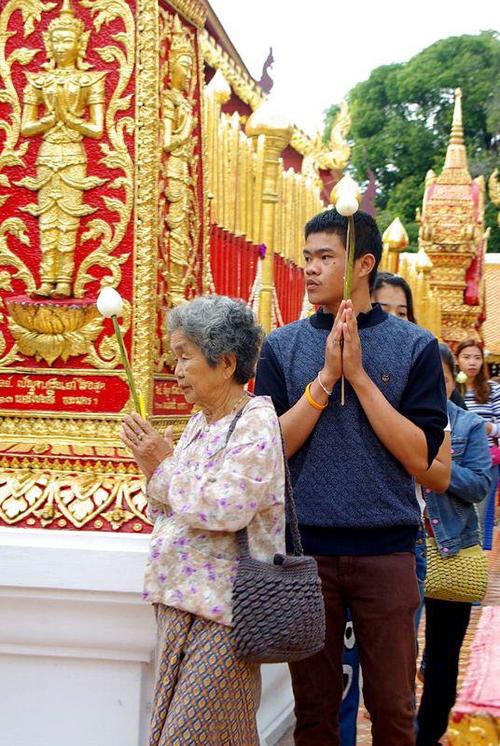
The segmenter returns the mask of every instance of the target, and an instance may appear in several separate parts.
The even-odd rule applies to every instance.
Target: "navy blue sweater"
[[[420,515],[413,479],[376,436],[352,388],[346,382],[346,404],[340,407],[340,381],[311,435],[290,461],[298,515],[305,551],[317,555],[360,554],[383,554],[401,551],[413,551]],[[365,371],[396,409],[422,429],[427,440],[429,465],[434,458],[443,439],[443,430],[447,423],[446,396],[437,341],[430,333],[415,325],[387,314],[376,304],[368,314],[359,314],[358,325]],[[257,370],[256,393],[270,395],[280,415],[300,400],[306,386],[323,366],[326,339],[333,323],[333,317],[320,311],[309,319],[302,320],[273,331],[266,340]]]

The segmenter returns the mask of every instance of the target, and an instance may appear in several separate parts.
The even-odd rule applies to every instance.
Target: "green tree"
[[[387,65],[374,69],[367,80],[356,85],[347,95],[352,118],[351,136],[353,141],[352,169],[358,181],[365,182],[370,168],[376,175],[378,188],[376,204],[378,221],[383,230],[397,215],[405,222],[413,247],[417,244],[418,226],[415,221],[415,209],[421,205],[425,175],[432,167],[438,174],[442,169],[450,132],[455,88],[461,87],[465,138],[472,177],[483,173],[486,179],[498,163],[500,140],[500,38],[495,31],[484,31],[477,35],[467,35],[440,40],[404,63]],[[492,228],[489,251],[500,251],[500,232],[496,226],[496,211],[487,208],[487,221]],[[325,137],[328,137],[337,108],[335,104],[325,114]]]

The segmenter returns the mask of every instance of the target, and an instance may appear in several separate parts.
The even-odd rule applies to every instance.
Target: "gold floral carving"
[[[105,267],[110,273],[100,284],[118,286],[121,280],[120,265],[127,261],[128,255],[112,256],[124,237],[129,223],[133,205],[133,163],[125,141],[125,134],[133,134],[135,126],[133,115],[133,94],[124,95],[133,74],[135,65],[135,24],[133,15],[126,0],[80,0],[82,6],[90,9],[96,30],[100,31],[103,25],[109,24],[116,20],[121,20],[125,30],[111,35],[111,39],[118,43],[106,45],[95,50],[104,62],[115,65],[119,78],[108,105],[105,122],[109,143],[101,143],[102,156],[100,163],[120,174],[107,184],[107,189],[123,191],[125,198],[103,196],[104,203],[109,211],[117,214],[119,218],[111,230],[108,223],[98,219],[90,221],[82,238],[84,242],[101,237],[101,244],[89,254],[79,267],[75,283],[75,297],[83,297],[86,285],[95,278],[87,272],[93,266]],[[130,115],[117,117],[119,113],[129,110]]]
[[[0,271],[0,289],[10,291],[12,290],[12,279],[18,279],[23,282],[28,290],[34,290],[35,282],[32,274],[25,264],[8,246],[7,234],[14,236],[23,244],[29,246],[30,242],[24,222],[18,218],[7,218],[0,224],[0,266],[8,266],[16,271],[12,273],[5,270]],[[18,355],[19,347],[15,342],[7,352],[4,334],[0,331],[0,366],[6,366],[22,360],[22,356]],[[0,312],[0,321],[4,320],[4,314]]]
[[[32,443],[35,438],[38,444],[54,443],[59,444],[75,443],[84,445],[89,443],[107,445],[120,442],[119,436],[122,426],[122,415],[110,416],[89,413],[82,417],[54,411],[43,415],[26,417],[25,412],[17,411],[11,411],[8,417],[0,417],[0,435],[5,442]],[[187,418],[181,416],[153,417],[149,420],[161,433],[168,426],[172,426],[176,440],[180,436],[187,422]]]
[[[125,522],[135,517],[148,524],[145,514],[146,503],[144,478],[140,475],[99,470],[99,464],[95,470],[87,467],[81,472],[75,471],[75,465],[69,463],[66,469],[42,469],[31,461],[29,465],[11,469],[3,467],[0,474],[0,519],[8,525],[13,525],[33,515],[40,519],[44,527],[63,516],[76,528],[82,528],[100,515],[110,522],[115,531]]]
[[[121,416],[114,418],[98,415],[86,414],[84,418],[72,415],[65,415],[59,411],[49,412],[36,417],[32,412],[28,417],[25,412],[17,411],[9,411],[9,415],[0,417],[0,435],[10,442],[32,442],[34,438],[43,443],[50,441],[57,443],[75,442],[80,443],[101,443],[118,442],[121,428]]]
[[[321,133],[318,131],[316,135],[311,142],[309,150],[304,156],[302,162],[301,171],[302,175],[310,179],[312,183],[317,187],[321,187],[322,183],[320,173],[319,160],[324,150],[324,145]]]
[[[48,419],[35,420],[30,429],[26,429],[26,419],[8,419],[9,426],[20,427],[15,446],[6,440],[0,445],[0,519],[11,526],[35,516],[44,528],[63,518],[76,528],[83,528],[99,517],[109,522],[113,530],[119,530],[125,522],[135,518],[140,522],[133,527],[136,532],[150,524],[146,516],[145,480],[124,447],[116,448],[104,441],[99,444],[103,423],[96,420],[68,420],[61,442],[57,443],[57,435],[50,433],[55,421]],[[187,417],[151,418],[154,425],[160,432],[168,426],[173,426],[175,440],[179,438],[186,423]],[[116,421],[110,424],[118,430],[122,424]],[[5,428],[1,427],[0,434],[5,434]]]
[[[90,443],[99,448],[107,448],[119,442],[122,415],[86,413],[82,416],[56,410],[41,414],[12,411],[0,418],[0,434],[4,442],[18,448],[37,443],[27,456],[18,460],[0,457],[0,514],[10,525],[18,524],[25,519],[34,526],[35,520],[47,525],[102,528],[105,519],[117,530],[134,516],[133,530],[138,531],[145,526],[143,480],[124,454],[121,463],[108,464],[105,458],[92,465],[82,460],[79,464],[46,458],[34,458],[34,453],[49,444],[86,449]],[[122,116],[113,118],[113,100],[106,101],[106,123],[115,122],[117,139],[109,134],[110,150],[103,155],[115,159],[104,164],[110,168],[121,168],[134,202],[134,314],[126,304],[123,328],[132,330],[132,365],[138,386],[144,393],[149,410],[151,404],[153,343],[155,338],[158,219],[158,178],[160,157],[159,52],[159,13],[157,0],[137,0],[137,34],[127,24],[131,18],[126,0],[82,0],[94,15],[94,25],[98,28],[113,17],[122,19],[127,28],[116,44],[111,43],[107,50],[122,49],[126,43],[128,51],[118,62],[118,52],[110,51],[123,82],[129,65],[137,71],[135,94],[135,148],[132,171],[126,173],[118,139],[129,132],[126,127],[124,84],[118,83],[115,92],[116,111]],[[107,270],[105,284],[120,285],[124,257],[112,255],[119,230],[127,227],[116,203],[118,219],[113,225],[95,218],[87,224],[84,240],[100,241],[99,246],[78,266],[74,291],[83,296],[92,277],[92,266],[100,266]],[[30,243],[24,222],[16,218],[0,225],[0,282],[9,283],[14,278],[22,280],[28,293],[35,288],[34,278],[17,255],[16,246]],[[21,10],[27,32],[40,22],[43,12],[51,10],[55,5],[31,0],[11,0],[5,7],[10,13]],[[118,362],[117,352],[107,336],[96,351],[92,347],[85,358],[104,375],[110,375]],[[182,432],[186,417],[151,417],[152,424],[160,429],[172,424],[177,437]],[[0,365],[4,374],[10,372],[8,365],[21,359],[17,343],[7,352],[0,347]],[[27,165],[11,158],[23,158],[25,151],[14,152],[13,146],[0,165]],[[3,8],[0,31],[6,32],[8,21]],[[125,206],[129,194],[122,185],[121,202]],[[35,373],[36,369],[16,367],[16,372]],[[177,3],[178,11],[189,10],[189,3]],[[18,99],[14,96],[19,126],[21,113]],[[0,38],[0,65],[3,41],[4,36]],[[3,58],[2,75],[7,69]],[[8,94],[0,90],[3,101]],[[89,371],[71,371],[83,375]],[[64,370],[53,370],[58,376]],[[14,115],[7,124],[15,122]]]

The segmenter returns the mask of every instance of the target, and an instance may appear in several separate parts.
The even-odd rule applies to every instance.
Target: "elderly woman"
[[[250,397],[243,388],[253,375],[263,335],[250,309],[242,302],[219,296],[200,297],[169,312],[171,346],[176,358],[175,376],[186,400],[200,410],[190,419],[175,449],[170,431],[163,440],[150,424],[136,414],[125,417],[122,436],[148,480],[147,493],[150,517],[155,520],[145,581],[145,598],[155,605],[158,633],[158,665],[149,746],[195,746],[200,743],[215,746],[253,746],[259,743],[256,725],[256,713],[260,697],[260,666],[235,658],[230,639],[232,586],[237,567],[236,532],[246,526],[253,556],[271,562],[275,552],[284,552],[284,463],[278,419],[268,397]],[[233,432],[229,434],[231,424],[241,409]]]

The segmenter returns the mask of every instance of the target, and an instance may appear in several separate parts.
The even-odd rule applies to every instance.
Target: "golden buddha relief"
[[[10,105],[11,115],[5,128],[7,136],[0,151],[0,171],[10,166],[22,166],[31,175],[11,184],[6,174],[0,174],[0,186],[24,188],[37,193],[37,202],[17,208],[37,218],[40,252],[39,283],[22,247],[36,244],[21,217],[8,217],[0,224],[0,265],[17,272],[3,272],[7,279],[3,286],[14,294],[4,300],[9,313],[8,327],[15,344],[3,354],[6,342],[0,332],[1,365],[7,365],[22,360],[19,354],[53,363],[55,359],[85,354],[85,361],[94,367],[108,369],[118,366],[120,358],[113,336],[99,339],[102,328],[101,320],[93,318],[87,305],[93,305],[99,284],[119,286],[122,275],[121,267],[129,258],[133,243],[127,236],[134,198],[131,148],[134,129],[133,94],[128,91],[135,65],[135,21],[127,0],[79,0],[79,5],[90,10],[96,37],[100,38],[103,25],[113,25],[105,36],[106,45],[92,49],[106,64],[106,69],[94,70],[86,58],[91,31],[75,13],[76,0],[63,0],[59,13],[52,19],[43,35],[46,59],[39,67],[25,72],[26,85],[23,92],[16,90],[11,73],[12,63],[29,64],[43,50],[19,46],[11,55],[6,55],[6,43],[12,33],[8,28],[19,4],[10,0],[0,13],[0,62],[0,81],[6,86],[1,100]],[[32,35],[43,14],[52,11],[56,3],[42,3],[37,0],[24,0],[21,9],[25,29],[16,44]],[[81,298],[80,320],[75,329],[74,308],[46,304],[50,298]],[[91,163],[95,175],[88,175],[87,140],[98,140],[101,155]],[[104,184],[107,192],[100,196],[101,206],[86,204],[85,194]],[[94,245],[75,267],[77,236],[80,245],[92,240]],[[110,71],[115,72],[117,80],[106,101],[105,80]],[[16,294],[20,292],[20,280],[37,308],[27,308],[27,301]],[[81,231],[81,220],[99,210],[99,216],[86,222]],[[10,247],[1,235],[14,235],[20,243],[11,240]],[[105,270],[98,279],[93,272],[97,265]],[[38,324],[29,321],[35,312]],[[22,134],[29,140],[19,144]],[[9,196],[0,198],[1,205]]]
[[[168,288],[166,301],[168,306],[177,306],[185,301],[187,292],[195,284],[200,225],[197,186],[198,158],[196,154],[197,142],[196,130],[198,123],[194,110],[194,91],[196,84],[196,57],[193,36],[182,25],[178,16],[174,15],[172,21],[167,14],[163,14],[163,22],[170,41],[167,65],[170,85],[162,94],[163,149],[166,155],[162,171],[164,181],[163,198],[166,204],[164,239],[165,245],[163,249],[166,265],[164,273]]]
[[[44,38],[48,60],[45,72],[27,73],[28,82],[24,92],[24,106],[20,133],[25,136],[41,136],[42,140],[36,163],[37,173],[35,178],[27,177],[16,183],[38,193],[38,204],[31,204],[22,209],[39,218],[41,259],[40,268],[40,284],[36,291],[37,296],[65,298],[72,295],[76,241],[80,218],[94,212],[98,209],[83,203],[84,192],[104,183],[106,179],[87,175],[87,155],[82,141],[85,137],[102,138],[104,127],[104,83],[105,71],[89,71],[89,66],[84,59],[90,32],[86,32],[82,21],[75,17],[69,0],[65,0],[60,15],[50,23]]]

